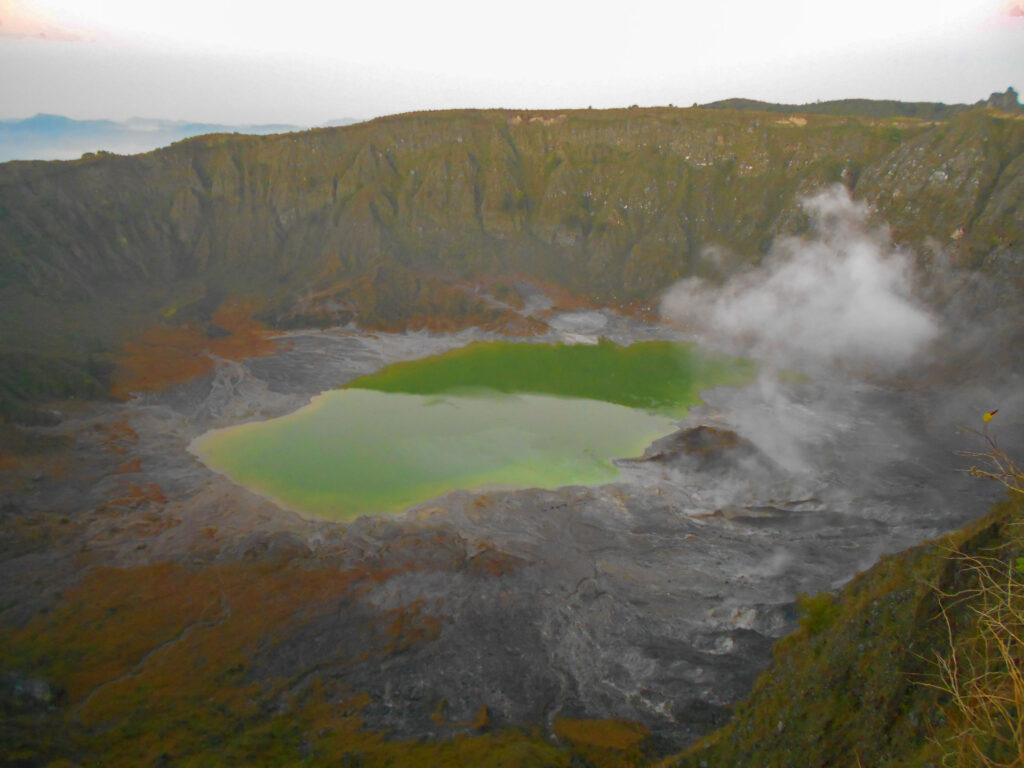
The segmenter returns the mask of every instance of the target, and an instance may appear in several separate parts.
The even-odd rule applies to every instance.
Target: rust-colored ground
[[[184,382],[212,371],[216,364],[214,357],[237,360],[249,357],[270,355],[277,351],[277,346],[263,325],[252,318],[253,305],[231,301],[222,305],[213,315],[211,322],[226,335],[213,335],[194,325],[172,327],[158,326],[144,330],[138,341],[125,343],[123,356],[118,362],[110,393],[120,399],[127,399],[133,392],[150,391],[161,391],[173,384]]]
[[[640,724],[620,719],[584,719],[556,718],[552,729],[558,738],[572,745],[589,763],[597,768],[628,765],[644,764],[643,745],[650,735],[650,731]]]
[[[0,493],[16,493],[28,491],[36,480],[46,479],[61,482],[69,475],[73,461],[70,449],[73,440],[67,435],[40,435],[13,425],[0,424]]]
[[[442,700],[432,716],[443,740],[434,743],[389,741],[384,734],[366,730],[360,713],[370,698],[314,677],[307,681],[271,677],[259,670],[260,658],[268,650],[301,632],[309,621],[355,600],[395,571],[322,566],[281,559],[200,566],[160,563],[131,568],[94,567],[55,607],[21,627],[0,628],[0,667],[43,678],[65,691],[59,706],[40,719],[12,721],[1,746],[26,759],[68,759],[81,766],[194,765],[348,765],[439,766],[498,765],[525,768],[542,765],[569,768],[576,753],[596,766],[641,764],[646,731],[639,725],[617,721],[559,721],[555,732],[565,743],[560,747],[527,730],[494,731],[485,706],[470,723],[447,721]],[[364,646],[337,649],[337,663],[368,656],[383,658],[436,638],[444,619],[417,603],[366,621]]]
[[[273,354],[278,348],[267,329],[251,316],[257,307],[246,302],[226,302],[212,317],[212,332],[196,325],[172,326],[154,326],[142,332],[137,340],[125,343],[113,377],[110,394],[119,399],[127,399],[134,392],[159,391],[208,373],[216,367],[216,357],[233,360]],[[472,297],[472,285],[457,286],[431,281],[418,282],[410,290],[409,304],[393,320],[378,310],[374,279],[367,277],[355,281],[339,283],[317,293],[313,298],[319,301],[330,299],[352,307],[357,318],[369,329],[391,332],[426,330],[437,333],[450,333],[473,327],[517,337],[528,337],[546,333],[549,329],[542,319],[524,316],[517,311],[486,306]],[[598,305],[555,284],[530,281],[554,302],[549,313],[594,308]],[[524,304],[510,281],[484,281],[474,286],[498,293],[505,303],[520,309]],[[651,319],[656,312],[645,304],[636,302],[621,307],[623,312],[644,319]]]

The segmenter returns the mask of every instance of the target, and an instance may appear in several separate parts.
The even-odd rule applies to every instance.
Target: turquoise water
[[[213,469],[298,511],[333,520],[349,520],[364,514],[398,511],[455,489],[513,488],[600,484],[614,480],[619,472],[609,459],[638,455],[651,441],[671,432],[687,406],[697,402],[697,388],[736,382],[750,372],[745,364],[706,357],[688,346],[655,342],[622,347],[611,344],[576,346],[501,343],[476,345],[431,358],[397,365],[315,398],[309,406],[285,417],[207,433],[192,448]]]

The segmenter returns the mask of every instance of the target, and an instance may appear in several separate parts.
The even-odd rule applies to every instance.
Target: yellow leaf
[[[985,413],[982,420],[986,423],[990,422],[995,415],[999,411],[996,409]]]

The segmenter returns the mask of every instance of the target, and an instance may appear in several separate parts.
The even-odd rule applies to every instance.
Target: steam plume
[[[886,228],[869,226],[867,205],[853,201],[844,187],[838,185],[802,202],[811,219],[813,237],[782,239],[758,267],[736,274],[719,287],[695,277],[672,286],[663,299],[661,310],[665,321],[698,332],[708,343],[785,365],[835,365],[892,369],[904,363],[938,336],[939,326],[931,315],[911,300],[911,259],[891,246]]]

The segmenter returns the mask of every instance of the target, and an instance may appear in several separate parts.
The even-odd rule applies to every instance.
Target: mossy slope
[[[841,182],[874,206],[903,244],[940,243],[964,263],[1020,279],[1024,121],[993,110],[975,110],[938,124],[916,120],[705,109],[656,108],[597,111],[456,111],[406,114],[351,126],[272,136],[210,135],[139,156],[96,155],[69,162],[10,162],[0,167],[0,353],[60,359],[86,395],[102,383],[87,366],[91,356],[108,364],[147,327],[188,326],[208,335],[218,308],[243,304],[262,321],[279,327],[355,321],[366,327],[452,329],[474,325],[530,332],[513,313],[481,295],[495,280],[517,275],[596,305],[651,307],[664,289],[681,276],[715,277],[759,260],[778,235],[799,232],[808,224],[798,205],[802,195]],[[7,413],[17,412],[24,397],[9,391]],[[66,386],[43,384],[44,393],[62,394]],[[35,362],[28,368],[56,370],[50,362]]]
[[[989,515],[952,535],[901,554],[884,557],[875,567],[857,577],[835,597],[825,594],[801,599],[801,629],[776,644],[774,661],[758,680],[748,701],[738,707],[732,722],[665,766],[809,766],[898,768],[943,764],[943,756],[956,754],[959,747],[954,730],[956,714],[947,695],[930,686],[938,681],[937,657],[949,657],[951,643],[942,608],[951,615],[956,643],[967,635],[978,605],[977,596],[967,600],[949,597],[972,587],[974,575],[962,556],[986,555],[1011,563],[1024,552],[1024,499],[1018,498],[997,506]]]
[[[721,262],[706,255],[707,245],[723,247],[740,263],[758,259],[779,233],[800,230],[799,196],[839,180],[880,205],[880,213],[909,219],[896,234],[949,240],[953,221],[968,225],[965,245],[984,256],[1019,233],[1020,152],[1024,122],[976,111],[945,124],[817,116],[798,124],[769,113],[667,109],[558,112],[466,111],[402,115],[353,126],[277,136],[212,136],[189,140],[147,155],[94,157],[66,163],[8,163],[0,166],[0,293],[3,297],[4,349],[80,353],[85,345],[104,347],[152,323],[206,320],[226,298],[255,298],[267,317],[282,322],[295,315],[354,319],[371,326],[406,327],[416,315],[480,320],[488,315],[478,299],[457,288],[461,280],[513,273],[551,282],[603,304],[652,299],[681,275],[714,274]],[[940,178],[932,171],[959,163],[965,168]]]

